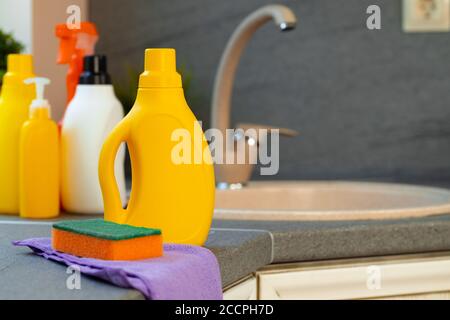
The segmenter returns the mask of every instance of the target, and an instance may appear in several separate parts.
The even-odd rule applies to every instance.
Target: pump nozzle
[[[44,97],[44,90],[46,85],[50,84],[50,79],[42,77],[35,77],[33,78],[29,78],[24,80],[24,83],[29,85],[30,84],[35,84],[36,92],[36,97],[32,102],[30,106],[30,111],[31,113],[33,109],[38,108],[45,108],[49,110],[50,106],[48,102]]]

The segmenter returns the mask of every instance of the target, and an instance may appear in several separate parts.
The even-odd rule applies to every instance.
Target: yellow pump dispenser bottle
[[[59,140],[57,124],[50,119],[50,106],[44,98],[44,86],[50,83],[50,80],[46,78],[31,78],[24,81],[28,84],[35,84],[37,94],[30,107],[30,119],[23,124],[20,137],[19,175],[20,197],[20,216],[24,218],[50,218],[58,216],[59,212]]]
[[[181,82],[181,76],[176,72],[175,49],[146,49],[145,54],[145,70],[140,76],[136,101],[130,112],[113,130],[105,142],[99,160],[99,177],[104,201],[105,219],[113,222],[161,229],[164,242],[199,245],[203,245],[207,238],[213,215],[215,187],[212,161],[208,145],[198,122],[186,103]],[[131,159],[132,171],[132,190],[127,208],[123,209],[114,175],[114,160],[121,141],[127,143]],[[173,156],[179,142],[174,137],[178,132],[187,138],[186,142],[192,147],[189,151],[188,161],[181,162]],[[200,137],[195,142],[195,136]]]
[[[20,131],[23,124],[28,118],[30,104],[35,95],[34,86],[28,86],[23,83],[24,79],[34,77],[32,63],[32,55],[10,54],[7,59],[7,72],[4,76],[2,90],[0,98],[0,148],[1,152],[0,161],[0,213],[5,214],[19,214],[19,147]]]

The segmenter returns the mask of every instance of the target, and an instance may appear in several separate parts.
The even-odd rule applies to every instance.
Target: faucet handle
[[[240,123],[235,127],[238,128],[242,129],[245,131],[248,129],[253,129],[257,130],[264,129],[268,130],[269,132],[276,129],[279,130],[280,135],[288,137],[294,137],[299,135],[299,132],[295,130],[287,128],[281,128],[273,126],[267,125],[248,123]]]

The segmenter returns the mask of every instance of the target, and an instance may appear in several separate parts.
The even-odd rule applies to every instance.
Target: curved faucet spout
[[[236,69],[238,65],[240,57],[248,41],[256,30],[268,21],[273,20],[278,27],[283,31],[292,30],[295,26],[297,21],[295,15],[288,7],[281,5],[267,5],[253,12],[242,21],[231,36],[222,55],[218,70],[215,79],[212,100],[212,105],[211,126],[222,131],[224,134],[226,129],[230,127],[231,95]]]

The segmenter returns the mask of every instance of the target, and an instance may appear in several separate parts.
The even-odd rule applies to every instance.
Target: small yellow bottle
[[[183,91],[181,77],[176,71],[175,49],[146,49],[145,54],[145,70],[140,76],[136,101],[131,111],[113,130],[103,145],[99,161],[99,177],[104,201],[105,219],[113,222],[161,229],[164,242],[198,245],[203,245],[207,238],[213,215],[215,188],[213,165],[207,142],[195,117],[186,102]],[[121,142],[126,142],[131,156],[132,176],[132,190],[127,208],[123,209],[114,175],[114,161]],[[184,134],[189,138],[185,141],[193,146],[189,152],[188,161],[180,163],[172,156],[179,142],[173,139],[174,132]],[[200,161],[193,159],[199,155]]]
[[[35,91],[34,86],[28,86],[22,82],[28,78],[33,77],[32,55],[16,54],[10,54],[7,58],[7,72],[3,78],[3,85],[0,98],[0,148],[1,152],[0,161],[0,214],[19,214],[19,144],[21,127],[28,118],[30,104],[35,95]]]
[[[50,80],[46,78],[31,78],[24,81],[27,84],[35,84],[36,90],[36,99],[33,100],[30,107],[30,119],[23,124],[20,137],[19,170],[20,212],[20,216],[24,218],[50,218],[58,216],[59,211],[59,142],[58,129],[56,123],[51,120],[50,113],[50,106],[47,100],[44,99],[44,86],[50,83]]]

